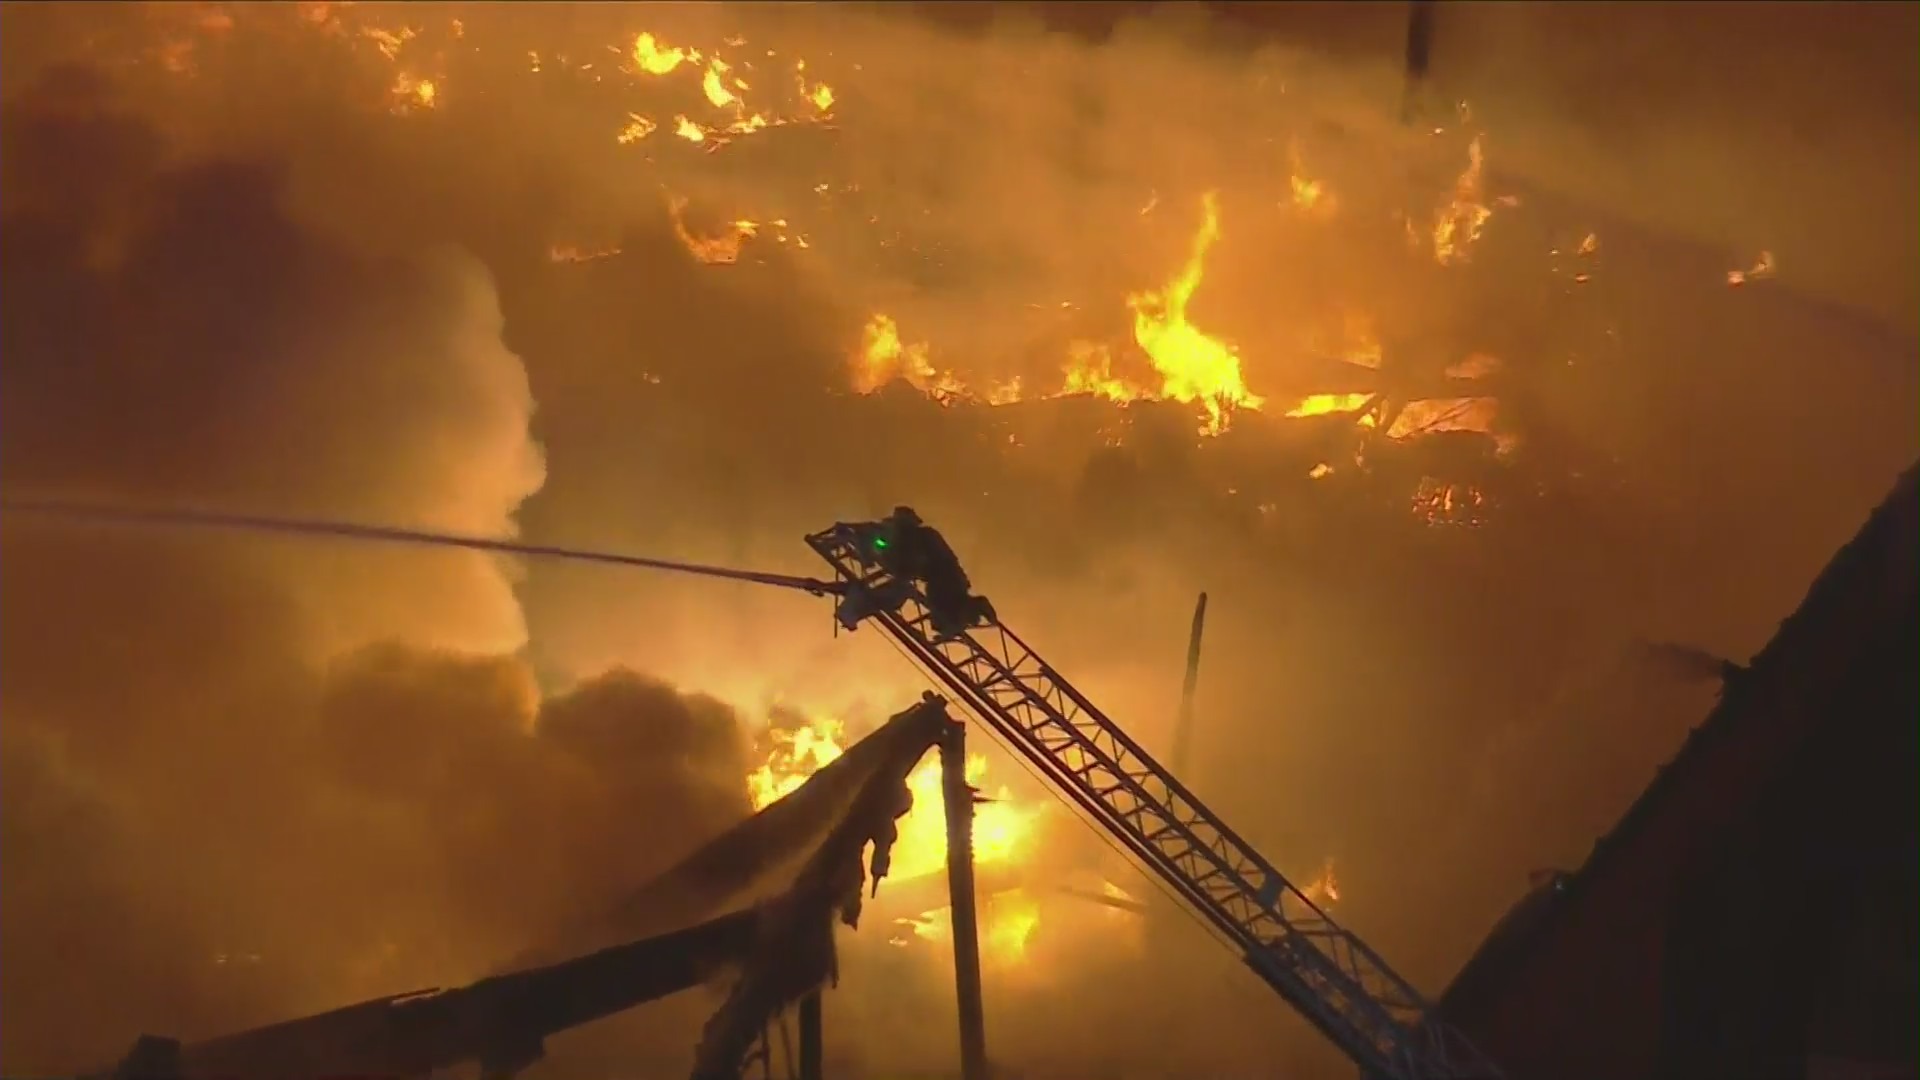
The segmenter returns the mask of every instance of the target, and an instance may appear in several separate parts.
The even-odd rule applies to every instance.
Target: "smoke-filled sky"
[[[1212,592],[1191,785],[1285,869],[1339,866],[1342,916],[1418,984],[1436,992],[1538,866],[1576,864],[1711,702],[1634,648],[1652,639],[1750,655],[1919,448],[1916,14],[1910,5],[1441,5],[1430,86],[1402,110],[1400,5],[881,5],[47,5],[0,12],[0,479],[7,491],[350,518],[812,573],[802,533],[909,502],[945,532],[1005,619],[1150,748],[1167,745],[1193,594]],[[756,736],[773,705],[870,722],[918,696],[914,672],[866,633],[835,638],[817,601],[727,584],[282,540],[85,532],[8,521],[0,564],[1,972],[6,1072],[40,1072],[112,1059],[141,1031],[195,1037],[372,996],[466,979],[614,897],[747,810]],[[988,988],[997,1056],[1039,1071],[1132,1058],[1150,1068],[1243,1067],[1309,1051],[1258,1028],[1283,1008],[1193,934],[1149,958],[1071,936],[1073,908],[1039,924],[1027,971]],[[949,1039],[902,1047],[882,1030],[947,1030],[937,957],[879,949],[837,992],[836,1052],[884,1063],[946,1064]],[[1468,400],[1474,423],[1429,435],[1311,397],[1374,392]],[[691,1047],[695,1029],[637,1022],[545,1067],[577,1074]],[[1127,966],[1151,964],[1203,1012],[1176,1024]],[[1064,828],[1026,872],[1100,851]],[[1009,759],[988,769],[1041,802]]]

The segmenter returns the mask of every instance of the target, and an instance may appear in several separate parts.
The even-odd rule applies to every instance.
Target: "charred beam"
[[[977,908],[973,868],[972,827],[975,794],[965,778],[965,727],[955,722],[942,736],[940,751],[947,830],[947,863],[963,1080],[986,1080],[987,1074]]]

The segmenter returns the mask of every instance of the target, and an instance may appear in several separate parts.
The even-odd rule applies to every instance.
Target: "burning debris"
[[[935,358],[943,343],[904,335],[918,321],[893,311],[872,315],[850,349],[850,387],[863,395],[897,380],[944,405],[1011,405],[1033,397],[1094,397],[1118,405],[1172,401],[1196,409],[1199,435],[1220,437],[1239,415],[1271,410],[1293,419],[1348,412],[1361,425],[1370,418],[1358,402],[1382,390],[1311,391],[1280,408],[1278,396],[1253,389],[1264,370],[1292,362],[1288,356],[1262,356],[1193,320],[1192,307],[1223,229],[1222,199],[1211,191],[1195,192],[1200,213],[1184,263],[1160,287],[1116,292],[1103,300],[1114,324],[1104,338],[1074,337],[1051,359],[1052,372],[1017,372],[979,379],[967,370],[982,357]],[[649,104],[623,103],[610,120],[613,145],[652,148],[663,137],[711,152],[777,129],[828,128],[861,119],[807,57],[757,45],[738,32],[713,38],[656,28],[633,31],[593,53],[547,47],[518,49],[524,76]],[[299,6],[293,23],[304,32],[385,67],[387,108],[402,119],[439,111],[458,88],[460,55],[490,56],[491,38],[458,19],[389,21],[384,7],[308,3]],[[1424,228],[1405,221],[1421,257],[1448,268],[1466,263],[1498,206],[1517,201],[1487,192],[1485,138],[1476,132],[1465,144],[1465,162]],[[671,227],[687,251],[702,264],[734,265],[762,238],[799,252],[817,246],[788,223],[789,217],[726,205],[700,216],[726,224],[691,226],[689,197],[669,197]],[[228,51],[277,29],[272,13],[210,7],[174,27],[176,45],[160,62],[183,79],[201,77],[189,59],[196,43],[217,41]],[[1343,222],[1373,211],[1341,198],[1331,177],[1309,172],[1301,134],[1283,141],[1287,214],[1325,223],[1341,204]],[[1366,431],[1355,431],[1338,484],[1367,482]],[[823,200],[861,200],[860,184],[831,180],[810,185]],[[1509,452],[1516,435],[1492,430],[1492,398],[1471,413]],[[873,216],[884,245],[914,244],[910,234]],[[1456,410],[1452,422],[1420,431],[1466,431],[1467,414]],[[861,66],[834,62],[841,75],[858,80]],[[1386,437],[1406,442],[1420,435],[1406,426]],[[1140,217],[1164,201],[1156,187]],[[1348,354],[1363,360],[1370,354],[1363,344]],[[1412,411],[1439,407],[1415,398]],[[578,251],[556,239],[555,252]],[[1112,438],[1125,444],[1124,424]],[[1740,279],[1764,275],[1758,266]],[[1472,125],[1463,105],[1459,122]],[[583,261],[571,253],[555,261]]]
[[[1064,35],[941,34],[838,12],[830,33],[753,9],[597,9],[565,22],[495,10],[311,3],[117,8],[43,52],[97,68],[106,90],[6,125],[8,482],[281,505],[499,534],[593,535],[750,557],[823,504],[869,513],[910,491],[992,557],[1009,595],[1078,590],[1041,631],[1084,655],[1147,656],[1132,613],[1197,573],[1233,574],[1259,664],[1221,714],[1272,742],[1276,770],[1312,759],[1329,779],[1222,776],[1237,800],[1358,820],[1339,867],[1292,864],[1314,904],[1386,873],[1385,820],[1338,804],[1361,770],[1317,741],[1321,717],[1348,717],[1437,776],[1489,737],[1485,716],[1522,714],[1586,640],[1638,625],[1649,581],[1765,609],[1725,568],[1796,557],[1786,523],[1763,551],[1738,551],[1742,500],[1786,522],[1820,499],[1845,502],[1853,448],[1884,427],[1871,401],[1838,426],[1768,384],[1785,354],[1879,355],[1830,319],[1796,336],[1771,257],[1734,259],[1767,243],[1817,273],[1808,230],[1750,228],[1691,258],[1618,211],[1569,201],[1533,171],[1551,151],[1459,112],[1435,135],[1323,123],[1302,102],[1350,105],[1335,81],[1258,56],[1204,56],[1140,27],[1095,46]],[[41,848],[86,853],[8,890],[10,959],[22,954],[8,1064],[56,1066],[95,1029],[217,1031],[414,981],[459,985],[567,906],[628,894],[707,823],[832,771],[890,679],[789,646],[787,614],[743,602],[616,587],[474,557],[469,576],[248,552],[144,556],[9,538],[9,616],[39,628],[7,643],[9,814]],[[1089,977],[1050,882],[1020,879],[1057,856],[1034,798],[998,759],[973,761],[980,866],[1004,872],[982,912],[987,959],[1010,984]],[[572,687],[632,662],[730,703],[675,706],[719,735],[683,744],[699,782],[630,783],[646,739],[558,720]],[[931,768],[909,772],[886,904],[909,944],[945,934]],[[342,877],[396,881],[376,899],[343,896],[311,934],[270,901]],[[8,10],[11,108],[34,98],[31,22],[58,8]],[[1755,429],[1808,462],[1821,484],[1761,484]],[[75,912],[97,927],[98,955],[65,957],[47,928]],[[740,750],[782,699],[809,733]],[[1352,676],[1357,659],[1406,666],[1422,698]],[[124,956],[183,979],[80,985]],[[603,926],[598,945],[647,937],[646,903]],[[1659,550],[1675,534],[1695,553],[1734,551],[1705,572]],[[707,862],[703,896],[756,891]],[[1062,877],[1130,918],[1094,871]],[[1116,659],[1092,678],[1151,700]],[[1743,361],[1701,393],[1717,342]],[[1410,735],[1381,719],[1430,711],[1447,718]],[[260,850],[308,853],[284,867],[243,866]],[[342,649],[392,639],[405,646],[382,660]],[[103,1020],[83,1025],[71,1003],[99,998]],[[1536,628],[1539,610],[1578,613],[1566,627]],[[1717,445],[1701,465],[1676,440]],[[693,901],[659,901],[693,924]]]
[[[916,761],[936,744],[950,719],[936,698],[892,721],[902,745],[896,756],[879,766],[855,796],[844,817],[801,870],[793,886],[766,908],[757,950],[746,961],[740,976],[702,1034],[693,1069],[693,1080],[733,1080],[754,1040],[777,1013],[823,983],[838,982],[831,923],[835,919],[857,929],[868,875],[861,868],[861,853],[872,845],[869,867],[875,890],[887,874],[898,833],[896,823],[914,804],[906,778]]]

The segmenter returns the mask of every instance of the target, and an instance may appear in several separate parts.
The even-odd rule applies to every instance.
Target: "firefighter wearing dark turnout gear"
[[[918,582],[924,588],[931,620],[938,637],[944,639],[958,636],[970,627],[995,621],[994,609],[984,597],[971,595],[971,584],[952,549],[937,530],[925,524],[911,507],[899,506],[888,518],[859,527],[864,543],[866,557],[897,579]]]

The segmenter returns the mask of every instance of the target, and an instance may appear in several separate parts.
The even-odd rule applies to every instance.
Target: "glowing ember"
[[[1323,182],[1306,176],[1301,161],[1297,144],[1289,146],[1289,156],[1291,163],[1290,190],[1292,207],[1309,217],[1330,217],[1335,209],[1335,202]]]
[[[1435,258],[1443,266],[1467,260],[1469,246],[1478,240],[1492,212],[1483,202],[1482,175],[1484,160],[1481,140],[1477,137],[1469,145],[1469,165],[1457,180],[1453,200],[1437,212],[1432,232],[1432,239]]]
[[[1433,477],[1424,477],[1412,498],[1412,510],[1430,525],[1453,525],[1476,526],[1482,523],[1481,511],[1485,503],[1482,493],[1468,485],[1450,483]]]
[[[377,27],[365,27],[360,30],[361,36],[372,43],[379,52],[389,61],[395,61],[405,44],[417,35],[417,30],[404,27],[397,31],[391,31]]]
[[[702,145],[710,152],[725,146],[735,138],[790,123],[819,121],[834,102],[833,91],[823,83],[809,85],[803,76],[796,76],[798,97],[813,106],[811,114],[785,117],[749,109],[743,95],[754,87],[734,72],[733,65],[715,52],[663,44],[652,33],[640,33],[626,52],[632,74],[664,76],[686,67],[700,72],[700,90],[708,105],[732,112],[730,120],[706,124],[683,114],[674,116],[672,123],[675,136]],[[629,113],[630,119],[646,126],[638,135],[630,122],[618,139],[622,144],[635,141],[659,126],[652,118]],[[745,45],[745,41],[732,37],[725,42],[730,48]],[[541,65],[536,53],[532,67],[538,71]],[[804,61],[797,61],[795,71],[804,71]]]
[[[664,75],[676,70],[684,61],[700,59],[697,52],[677,47],[663,47],[651,32],[643,32],[637,35],[631,48],[631,58],[639,71],[652,75]]]
[[[1221,235],[1216,194],[1210,192],[1202,198],[1203,219],[1188,261],[1180,274],[1161,291],[1133,295],[1127,300],[1134,313],[1135,338],[1163,379],[1162,395],[1184,403],[1201,402],[1208,412],[1202,432],[1214,435],[1225,429],[1234,408],[1258,409],[1263,400],[1249,392],[1242,378],[1239,360],[1231,346],[1200,331],[1187,319],[1188,304],[1202,280],[1205,256]]]
[[[1319,875],[1312,881],[1301,887],[1301,891],[1305,896],[1323,909],[1331,907],[1339,901],[1341,896],[1333,858],[1327,858],[1323,863]]]
[[[698,236],[689,229],[683,216],[688,202],[683,197],[673,196],[668,203],[670,221],[676,236],[690,254],[702,263],[726,265],[738,262],[743,243],[758,234],[759,226],[756,222],[744,220],[730,223],[728,232],[714,236]]]
[[[628,113],[628,121],[616,137],[619,144],[626,145],[645,139],[657,129],[657,124],[647,118],[634,113]]]
[[[835,97],[833,89],[824,83],[817,83],[810,87],[805,76],[806,64],[803,58],[795,62],[795,83],[800,97],[812,104],[817,111],[824,113],[831,109],[835,101]]]
[[[1464,397],[1427,399],[1408,403],[1386,432],[1390,438],[1403,440],[1423,435],[1447,432],[1474,432],[1494,436],[1498,450],[1503,453],[1512,452],[1517,442],[1512,436],[1493,431],[1498,412],[1496,399],[1486,397]]]
[[[708,101],[715,107],[727,107],[737,105],[740,99],[727,88],[724,79],[729,67],[724,61],[714,57],[709,63],[702,80],[702,89]]]
[[[1726,277],[1729,286],[1737,287],[1751,281],[1772,277],[1775,271],[1774,255],[1769,251],[1762,251],[1757,260],[1751,267],[1743,270],[1738,269],[1728,271]]]
[[[1484,353],[1473,353],[1446,368],[1445,375],[1450,378],[1465,379],[1476,379],[1483,378],[1496,372],[1500,365],[1498,358]]]
[[[1290,418],[1302,418],[1354,412],[1365,407],[1374,395],[1366,393],[1312,394],[1284,414]]]
[[[1290,178],[1294,206],[1304,211],[1313,211],[1316,206],[1331,205],[1331,203],[1322,203],[1324,193],[1320,182],[1296,176]]]
[[[438,95],[438,88],[433,80],[419,79],[405,72],[400,72],[389,91],[394,101],[393,110],[402,113],[435,107]]]
[[[557,244],[549,248],[549,261],[556,263],[582,263],[607,258],[620,254],[619,247],[596,248],[590,249],[568,244]]]

